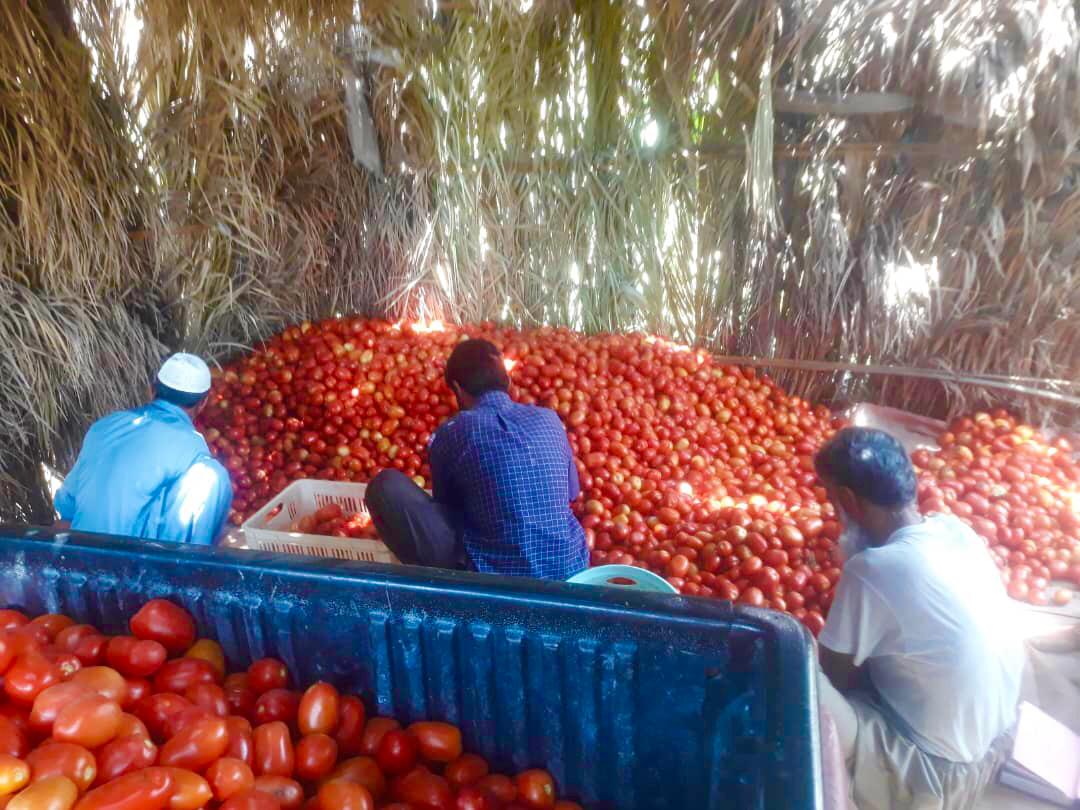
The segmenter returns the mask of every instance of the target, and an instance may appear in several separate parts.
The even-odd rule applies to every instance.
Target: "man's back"
[[[867,661],[871,679],[900,728],[926,752],[957,762],[970,762],[982,756],[992,743],[1014,720],[1024,659],[1001,578],[978,536],[952,516],[936,516],[896,532],[884,546],[863,551],[847,562],[821,642],[825,647],[853,655],[857,666]]]
[[[193,427],[190,417],[179,407],[158,399],[146,406],[105,416],[92,426],[85,439],[78,460],[55,499],[58,511],[76,530],[183,542],[210,543],[224,520],[231,501],[231,488],[226,471],[210,455],[204,439]]]
[[[588,566],[588,554],[583,530],[568,505],[578,494],[577,472],[564,428],[557,415],[548,409],[514,403],[505,392],[491,392],[482,396],[471,410],[464,411],[441,427],[432,441],[430,452],[435,498],[462,515],[461,536],[473,565],[480,571],[558,579],[565,579]]]

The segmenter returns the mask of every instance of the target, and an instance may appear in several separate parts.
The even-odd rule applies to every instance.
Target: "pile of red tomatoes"
[[[404,728],[392,718],[368,717],[363,702],[322,681],[302,690],[290,689],[289,674],[281,661],[267,658],[254,662],[246,671],[227,674],[223,649],[211,639],[198,639],[191,615],[175,604],[159,598],[144,605],[130,621],[131,636],[106,637],[93,627],[55,613],[31,619],[16,610],[0,610],[0,808],[7,810],[309,810],[565,810],[580,810],[578,803],[557,799],[553,778],[544,770],[527,770],[512,778],[491,773],[484,758],[463,752],[460,729],[442,722],[417,722]]]
[[[1071,444],[1064,438],[1050,439],[1032,427],[1019,423],[1003,409],[955,419],[938,438],[939,451],[917,450],[912,456],[919,474],[919,501],[922,512],[951,512],[967,522],[986,541],[1012,597],[1039,605],[1069,603],[1073,592],[1061,587],[1050,589],[1054,579],[1080,585],[1080,473]]]
[[[212,449],[231,472],[236,490],[233,520],[238,523],[296,478],[366,481],[383,467],[397,467],[425,487],[430,476],[425,450],[432,431],[457,409],[455,400],[442,379],[445,362],[454,345],[465,337],[485,337],[503,349],[517,400],[553,408],[562,416],[578,461],[583,494],[574,505],[592,543],[592,563],[625,563],[649,567],[687,594],[718,597],[790,611],[817,631],[839,575],[831,553],[840,529],[813,472],[812,455],[836,427],[828,410],[790,396],[753,369],[719,365],[704,353],[641,334],[584,336],[564,329],[511,330],[484,324],[462,327],[344,318],[289,328],[219,374],[200,423]]]

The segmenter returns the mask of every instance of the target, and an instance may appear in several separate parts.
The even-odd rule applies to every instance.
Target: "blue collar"
[[[190,424],[193,424],[191,417],[184,409],[177,405],[161,399],[155,399],[150,403],[150,407],[162,410],[174,416],[180,417]]]
[[[508,393],[504,391],[490,391],[481,395],[476,401],[474,408],[487,407],[491,407],[498,410],[505,408],[512,404],[512,400]]]

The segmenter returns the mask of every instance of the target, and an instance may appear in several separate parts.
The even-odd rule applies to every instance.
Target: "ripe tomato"
[[[62,614],[43,614],[31,620],[30,624],[36,626],[43,628],[46,632],[48,641],[54,641],[62,630],[74,626],[75,624],[74,620]]]
[[[547,771],[536,769],[522,772],[515,779],[518,790],[519,798],[527,807],[540,809],[553,807],[555,803],[555,787],[553,779]]]
[[[341,700],[338,692],[331,684],[320,682],[308,688],[300,701],[297,717],[297,723],[300,733],[304,735],[317,733],[332,734],[337,728],[339,721]]]
[[[161,768],[173,779],[173,788],[167,807],[171,810],[198,810],[206,805],[213,797],[212,791],[207,781],[193,771],[175,767]]]
[[[271,775],[292,777],[295,766],[295,754],[288,727],[284,722],[276,721],[255,727],[253,738],[254,746],[254,770],[257,775]]]
[[[462,755],[462,740],[460,731],[457,727],[447,723],[427,721],[414,723],[408,727],[408,733],[414,737],[419,744],[419,752],[421,757],[429,762],[442,763],[452,762]]]
[[[210,683],[198,683],[185,690],[184,697],[194,705],[204,709],[215,716],[224,717],[228,714],[229,708],[225,692],[219,685]]]
[[[79,684],[67,682],[51,686],[41,692],[34,700],[29,717],[29,728],[35,732],[44,735],[51,734],[53,725],[61,710],[75,701],[91,694],[89,690]]]
[[[339,713],[339,722],[335,738],[342,753],[351,755],[361,753],[361,748],[366,718],[366,711],[363,702],[355,696],[346,696],[341,699]]]
[[[71,780],[61,776],[53,776],[34,783],[12,798],[5,810],[70,810],[75,804],[78,798],[79,790]]]
[[[103,784],[125,774],[149,767],[157,761],[158,749],[147,737],[135,735],[116,738],[97,751],[96,762],[97,784]],[[81,790],[85,789],[80,785]]]
[[[453,810],[453,794],[448,782],[443,778],[432,773],[421,765],[394,780],[391,786],[391,794],[394,800],[418,806],[430,810]]]
[[[248,681],[247,686],[259,695],[272,689],[282,689],[286,687],[288,680],[288,671],[282,662],[273,658],[265,658],[256,661],[249,666],[248,673]]]
[[[218,678],[211,664],[201,659],[187,658],[181,658],[166,662],[157,673],[153,681],[153,687],[156,692],[169,692],[181,694],[196,684],[205,683],[214,684]]]
[[[400,728],[400,724],[392,718],[374,717],[367,721],[360,743],[360,752],[368,756],[375,756],[382,739],[389,731]]]
[[[174,780],[164,768],[149,768],[124,775],[87,793],[77,805],[78,810],[157,810],[165,807],[175,786]]]
[[[116,637],[109,640],[105,653],[108,664],[129,678],[146,678],[155,674],[165,662],[168,654],[166,648],[157,641],[136,639],[132,637]]]
[[[155,599],[148,602],[132,617],[130,624],[131,634],[140,639],[159,642],[172,654],[182,654],[195,642],[196,632],[194,620],[186,610],[166,599]]]
[[[170,693],[150,694],[134,706],[131,711],[138,719],[144,723],[152,738],[156,740],[166,739],[168,726],[172,717],[191,707],[191,703],[179,695]]]
[[[96,694],[88,694],[75,700],[59,711],[53,724],[52,737],[59,742],[67,742],[93,749],[105,744],[114,738],[120,726],[122,711],[119,705]]]
[[[7,796],[20,790],[30,782],[31,769],[28,763],[20,759],[4,754],[0,754],[0,797]]]
[[[255,783],[254,773],[246,762],[232,757],[223,757],[210,765],[206,772],[206,777],[216,800],[223,801],[234,796],[254,789]]]
[[[490,773],[488,763],[482,757],[472,754],[464,754],[447,765],[444,771],[445,778],[455,787],[462,787],[475,784]]]
[[[304,736],[297,744],[295,748],[296,775],[302,780],[311,781],[318,781],[324,778],[332,771],[337,760],[339,747],[337,742],[330,736],[320,733]]]
[[[199,639],[185,652],[185,657],[203,660],[211,665],[219,681],[226,676],[226,663],[223,649],[219,643],[210,639]]]
[[[491,774],[484,777],[476,783],[476,787],[486,793],[490,794],[503,803],[510,803],[516,801],[518,794],[518,788],[515,781],[502,774]]]
[[[158,760],[161,766],[183,768],[195,771],[200,771],[225,754],[229,740],[226,722],[222,717],[207,717],[180,731],[165,743],[160,752]]]
[[[342,780],[332,780],[323,785],[318,792],[317,801],[320,810],[374,810],[375,806],[374,800],[370,792],[360,785],[355,783]]]
[[[278,801],[283,810],[296,810],[301,807],[304,801],[304,791],[301,785],[294,780],[286,777],[266,775],[255,778],[255,790],[275,797]]]
[[[0,715],[0,753],[16,757],[22,757],[29,751],[29,745],[25,731],[11,719]]]
[[[98,777],[98,763],[93,754],[82,746],[64,743],[48,743],[40,746],[26,756],[25,760],[32,774],[32,781],[37,782],[43,779],[59,776],[65,777],[73,782],[81,793],[88,790]]]
[[[298,693],[284,689],[272,689],[259,696],[253,714],[253,721],[255,725],[276,721],[281,721],[291,725],[295,724],[297,720],[301,697]]]
[[[376,760],[380,768],[386,773],[392,775],[402,774],[412,769],[416,763],[420,748],[417,738],[402,729],[391,729],[382,737],[376,753]]]
[[[12,701],[27,705],[32,704],[36,697],[47,688],[58,683],[63,679],[59,669],[37,650],[29,649],[16,658],[4,677],[3,690]]]
[[[232,796],[222,804],[219,810],[282,810],[281,805],[277,798],[266,793],[252,789]]]
[[[252,726],[248,720],[242,717],[231,715],[225,718],[228,735],[228,743],[225,756],[243,761],[250,766],[254,763],[254,747]]]
[[[88,691],[96,693],[109,700],[122,704],[127,700],[128,686],[123,676],[111,667],[91,666],[82,669],[74,674],[68,682],[85,687]]]

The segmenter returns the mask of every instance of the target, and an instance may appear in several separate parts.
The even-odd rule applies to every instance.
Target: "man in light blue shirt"
[[[208,367],[200,358],[185,353],[171,356],[158,372],[154,400],[145,406],[105,416],[89,429],[76,462],[54,499],[60,518],[77,531],[208,545],[214,543],[227,520],[233,494],[227,470],[211,456],[203,436],[194,428],[193,419],[204,405],[212,382]]]

